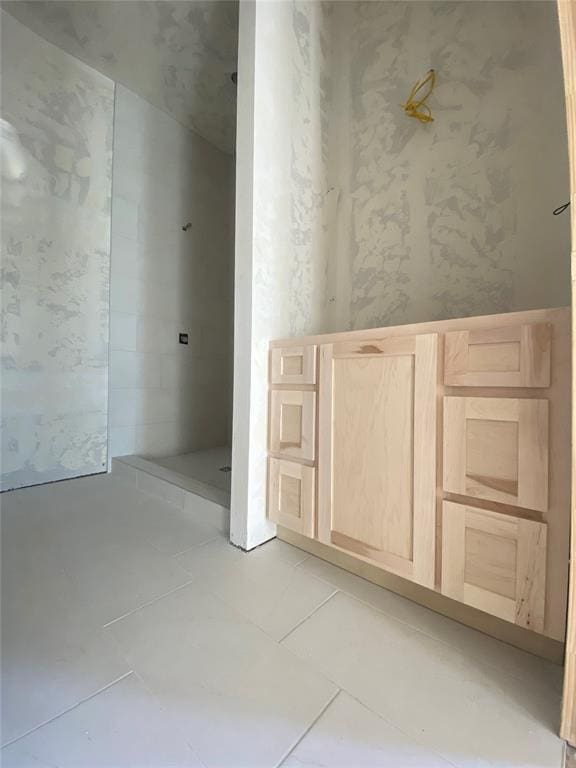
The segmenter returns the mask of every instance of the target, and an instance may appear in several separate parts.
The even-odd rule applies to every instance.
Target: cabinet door
[[[445,371],[444,384],[452,386],[531,387],[549,387],[550,378],[551,325],[546,323],[531,324],[446,333],[445,341]]]
[[[319,508],[318,531],[319,539],[423,585],[434,586],[435,540],[436,446],[437,383],[438,379],[437,334],[395,337],[361,342],[345,342],[322,346],[320,355],[319,472]]]
[[[270,380],[272,384],[316,384],[316,344],[307,346],[300,346],[277,348],[271,348],[270,367]]]
[[[509,621],[541,633],[544,626],[546,556],[546,524],[464,506],[444,501],[442,527],[442,594]]]
[[[548,506],[548,401],[540,399],[444,397],[444,491],[510,504],[545,512]]]
[[[315,473],[314,468],[288,461],[270,458],[269,463],[268,515],[271,520],[283,526],[309,537],[314,537]]]
[[[288,457],[313,461],[315,457],[315,392],[310,391],[286,390],[273,390],[270,394],[270,451]]]

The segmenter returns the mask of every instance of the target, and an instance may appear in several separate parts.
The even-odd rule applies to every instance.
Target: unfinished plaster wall
[[[109,287],[110,251],[110,210],[112,167],[113,82],[44,40],[2,11],[2,118],[10,122],[19,137],[25,161],[25,175],[20,179],[2,179],[2,486],[6,489],[106,471],[107,431]]]
[[[569,304],[569,216],[553,217],[552,210],[569,199],[566,129],[563,107],[563,86],[556,7],[549,2],[357,2],[334,4],[339,55],[334,80],[337,91],[332,156],[339,199],[337,219],[339,231],[330,265],[331,329],[363,328]],[[407,117],[401,108],[412,86],[432,66],[437,72],[437,86],[429,101],[435,122],[423,125]]]

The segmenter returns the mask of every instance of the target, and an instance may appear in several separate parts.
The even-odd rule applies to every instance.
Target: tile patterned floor
[[[2,766],[16,767],[104,768],[190,766],[245,768],[289,767],[456,768],[561,768],[564,745],[555,735],[561,696],[561,669],[450,621],[277,540],[247,554],[231,547],[221,533],[182,509],[111,476],[97,476],[2,495]]]

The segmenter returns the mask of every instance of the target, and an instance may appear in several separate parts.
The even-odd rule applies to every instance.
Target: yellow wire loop
[[[414,86],[405,104],[402,105],[407,115],[416,119],[423,123],[428,123],[434,121],[429,106],[425,103],[432,93],[435,86],[436,78],[435,71],[431,68],[427,75],[422,81],[418,81]],[[418,92],[426,88],[424,95],[417,98]]]

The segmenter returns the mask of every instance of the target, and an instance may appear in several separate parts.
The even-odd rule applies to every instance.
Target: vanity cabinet
[[[562,308],[361,331],[272,342],[270,356],[268,514],[281,528],[299,535],[328,548],[322,552],[342,553],[360,563],[362,575],[381,571],[448,599],[442,611],[463,621],[462,611],[450,612],[454,602],[559,641],[564,635],[568,564],[570,469],[570,312]],[[482,624],[470,613],[472,626]],[[422,595],[406,589],[403,594]]]

